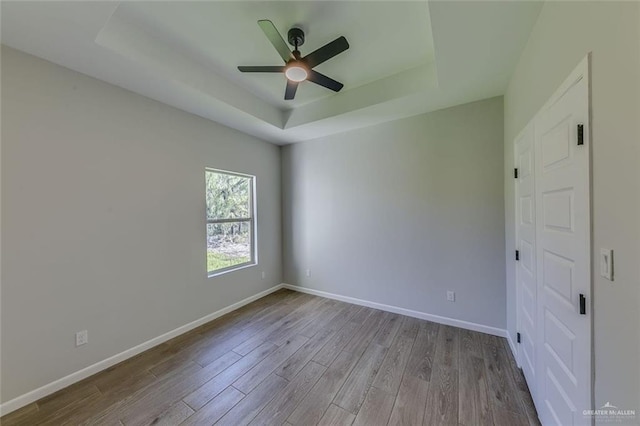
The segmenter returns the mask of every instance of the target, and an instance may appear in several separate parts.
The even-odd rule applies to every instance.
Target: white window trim
[[[257,212],[255,196],[256,190],[256,176],[225,170],[206,167],[204,172],[210,172],[242,177],[250,179],[250,192],[249,197],[251,217],[247,218],[215,219],[208,219],[206,216],[206,199],[205,202],[205,220],[206,224],[215,223],[248,222],[250,227],[251,232],[250,251],[251,257],[249,261],[239,264],[215,270],[210,272],[207,264],[207,278],[213,278],[231,272],[251,267],[258,265],[257,244],[257,222],[256,220]],[[205,254],[208,249],[205,244]]]

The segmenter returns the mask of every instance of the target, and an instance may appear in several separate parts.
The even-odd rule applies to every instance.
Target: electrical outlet
[[[88,332],[87,330],[83,330],[76,333],[76,347],[87,344],[88,342]]]
[[[266,278],[266,274],[265,271],[262,271],[261,276],[262,279],[265,279]]]
[[[309,277],[310,277],[310,269],[306,269],[306,276]]]
[[[454,302],[455,300],[455,292],[453,291],[447,291],[447,301]]]

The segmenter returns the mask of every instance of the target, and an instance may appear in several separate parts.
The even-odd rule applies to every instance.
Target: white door
[[[582,415],[584,410],[591,409],[591,305],[590,220],[590,153],[588,62],[586,58],[535,119],[535,153],[536,245],[538,310],[537,314],[538,334],[536,373],[538,377],[536,403],[542,423],[546,425],[557,424],[561,425],[590,424],[591,419]],[[581,300],[585,301],[581,310]]]
[[[518,348],[518,359],[532,394],[535,398],[536,369],[537,311],[537,300],[535,226],[535,217],[534,166],[535,162],[533,125],[529,124],[525,129],[516,139],[514,148],[515,153],[516,177],[515,191],[516,197],[516,247],[519,259],[516,263],[516,270],[518,309],[518,330],[520,341]]]

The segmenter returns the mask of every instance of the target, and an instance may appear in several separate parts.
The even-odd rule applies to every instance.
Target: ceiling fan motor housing
[[[292,27],[288,32],[288,41],[291,45],[295,47],[299,47],[303,45],[305,40],[305,38],[304,31],[301,29],[296,27]]]

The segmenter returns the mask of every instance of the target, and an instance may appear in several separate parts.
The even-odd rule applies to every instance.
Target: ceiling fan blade
[[[290,100],[294,99],[297,88],[299,83],[289,80],[287,80],[287,82],[284,99],[286,100]]]
[[[307,80],[315,83],[319,85],[327,88],[336,92],[338,92],[343,88],[343,84],[324,75],[316,71],[312,70],[308,74]]]
[[[312,68],[328,60],[346,50],[349,48],[349,44],[344,36],[342,36],[307,55],[303,59],[307,64],[311,68]]]
[[[285,41],[277,30],[273,23],[269,20],[259,20],[258,24],[261,28],[271,43],[275,48],[278,52],[286,64],[290,59],[295,59],[292,53],[288,47]]]
[[[238,70],[242,72],[273,73],[280,72],[284,72],[285,66],[238,66]]]

